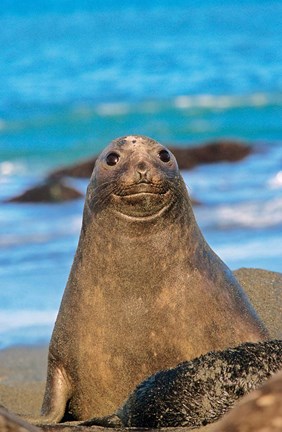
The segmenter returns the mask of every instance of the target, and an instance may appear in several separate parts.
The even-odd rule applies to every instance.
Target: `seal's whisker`
[[[189,185],[185,182],[184,182],[186,186],[188,191],[191,192],[192,192],[192,189],[190,185]]]

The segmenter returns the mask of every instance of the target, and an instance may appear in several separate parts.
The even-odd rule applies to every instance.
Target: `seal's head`
[[[176,160],[172,153],[166,148],[155,140],[142,136],[126,136],[115,140],[105,149],[97,159],[87,194],[89,207],[97,214],[105,209],[115,212],[120,217],[130,220],[151,220],[166,212],[177,200],[177,194],[179,194],[179,187],[182,181]]]

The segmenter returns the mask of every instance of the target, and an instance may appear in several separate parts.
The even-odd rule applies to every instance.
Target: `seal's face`
[[[122,217],[136,220],[151,219],[160,215],[174,204],[180,177],[179,170],[175,158],[169,150],[157,142],[149,138],[141,136],[127,136],[113,141],[102,153],[97,160],[88,191],[92,201],[89,205],[97,212],[104,208],[111,209]]]

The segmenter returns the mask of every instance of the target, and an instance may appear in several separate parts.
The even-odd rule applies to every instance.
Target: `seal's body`
[[[175,158],[167,149],[155,141],[141,136],[129,136],[114,141],[105,149],[97,160],[87,192],[80,239],[50,343],[47,381],[42,413],[49,422],[61,421],[66,412],[74,419],[85,419],[114,411],[141,380],[158,370],[174,366],[180,362],[210,351],[236,345],[244,341],[257,341],[267,337],[267,332],[258,318],[239,284],[231,272],[206,243],[196,223],[185,184],[179,172]]]
[[[246,396],[219,422],[218,422],[209,430],[213,432],[281,432],[282,428],[282,372],[278,372],[273,377],[266,381],[263,385]]]
[[[199,427],[214,422],[229,410],[240,397],[257,388],[273,374],[282,368],[282,341],[275,340],[257,343],[246,343],[235,348],[217,352],[211,352],[188,362],[183,363],[172,369],[161,371],[150,377],[139,385],[120,409],[113,415],[98,419],[93,419],[84,423],[86,425],[97,425],[107,427],[130,427],[149,428],[172,427]]]

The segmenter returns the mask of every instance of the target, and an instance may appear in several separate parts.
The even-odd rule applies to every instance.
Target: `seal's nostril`
[[[149,166],[143,161],[141,161],[137,164],[136,169],[136,178],[138,182],[140,182],[149,183],[151,178]]]

